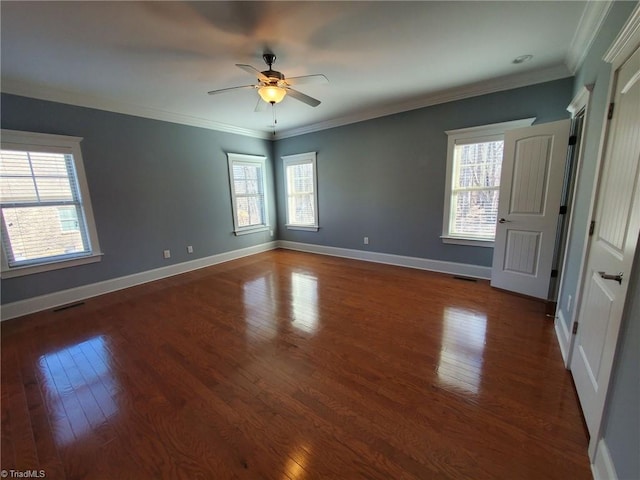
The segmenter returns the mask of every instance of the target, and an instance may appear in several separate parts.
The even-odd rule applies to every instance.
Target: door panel
[[[544,199],[546,198],[547,180],[551,158],[551,149],[553,137],[546,135],[542,135],[534,137],[516,140],[514,164],[511,193],[509,205],[509,214],[519,214],[544,215]]]
[[[603,281],[598,274],[591,276],[587,291],[587,295],[585,304],[586,308],[581,322],[584,329],[594,334],[584,338],[582,343],[579,347],[579,351],[585,364],[586,370],[594,389],[597,389],[597,379],[600,368],[606,335],[606,332],[610,322],[614,297],[607,289]]]
[[[604,185],[607,195],[603,197],[600,228],[598,230],[598,240],[607,243],[614,254],[623,255],[625,233],[628,227],[629,212],[631,208],[632,195],[635,185],[637,162],[627,161],[610,163]],[[612,144],[611,155],[617,157],[621,155],[631,155],[632,145],[628,144],[633,138],[619,138],[625,135],[618,135],[619,143]],[[625,105],[619,105],[620,112],[619,123],[626,124],[634,120],[630,117],[634,112],[634,108],[625,108]]]
[[[506,271],[536,276],[537,266],[540,247],[540,234],[536,232],[509,230],[507,234],[507,251],[503,268]]]
[[[570,120],[564,120],[505,132],[505,141],[498,212],[499,222],[496,229],[491,285],[500,288],[539,298],[546,299],[548,295],[564,171],[567,155]]]
[[[640,50],[636,50],[617,72],[614,115],[611,121],[596,206],[595,231],[587,256],[585,292],[578,310],[578,328],[571,368],[580,401],[589,431],[593,438],[597,438],[604,408],[626,296],[630,271],[640,232],[640,194],[639,190],[640,130]]]

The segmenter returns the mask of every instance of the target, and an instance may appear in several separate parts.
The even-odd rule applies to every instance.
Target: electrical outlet
[[[369,237],[367,236],[365,236],[363,240],[363,243],[366,245],[370,244],[369,243]]]
[[[163,251],[163,256],[166,260],[167,259],[171,257],[171,253],[169,249]]]
[[[274,235],[274,231],[272,230],[270,230],[270,236],[273,237]]]
[[[192,254],[194,250],[193,251],[193,246],[187,246],[187,253]]]

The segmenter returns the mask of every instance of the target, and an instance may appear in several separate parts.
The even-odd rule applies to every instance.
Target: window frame
[[[531,126],[537,117],[531,117],[523,119],[445,131],[448,137],[443,214],[443,225],[441,238],[443,243],[493,248],[495,238],[489,239],[464,235],[456,235],[451,233],[453,182],[455,149],[456,145],[482,143],[491,141],[504,140],[504,133],[509,130]]]
[[[0,242],[1,251],[0,268],[2,278],[11,278],[92,263],[101,261],[102,256],[89,191],[80,144],[83,138],[71,136],[20,131],[2,129],[0,132],[1,136],[1,150],[25,151],[51,153],[59,153],[72,156],[80,201],[79,204],[84,215],[89,251],[70,258],[51,258],[27,265],[10,266],[4,242]]]
[[[233,233],[237,236],[265,231],[270,228],[266,174],[266,156],[260,156],[232,153],[227,153],[228,160],[229,176],[232,210],[233,224],[234,228]],[[245,226],[240,226],[238,220],[238,208],[237,201],[238,195],[235,190],[235,180],[233,172],[233,168],[235,164],[242,164],[256,166],[260,167],[262,174],[261,183],[263,204],[262,207],[262,213],[263,223],[255,225]]]
[[[286,218],[285,226],[287,229],[309,231],[319,231],[318,193],[317,170],[317,156],[316,152],[308,152],[306,153],[290,155],[281,157],[283,162],[283,181],[284,185]],[[292,195],[289,191],[289,184],[287,176],[287,170],[288,166],[303,165],[306,164],[312,164],[313,179],[312,183],[313,187],[312,195],[313,199],[314,216],[314,220],[313,224],[299,224],[291,222],[291,217],[289,209],[289,197]]]

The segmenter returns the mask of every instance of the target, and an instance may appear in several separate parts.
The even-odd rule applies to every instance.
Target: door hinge
[[[558,277],[558,271],[557,269],[553,269],[551,272],[551,278],[555,278]]]
[[[578,322],[574,322],[572,330],[572,334],[576,334],[578,329]]]
[[[562,205],[559,210],[559,214],[563,215],[567,213],[567,207],[566,205]]]
[[[614,107],[615,105],[612,101],[609,106],[607,117],[609,120],[613,118]]]
[[[592,236],[594,234],[595,226],[595,221],[591,221],[589,229],[589,236]]]
[[[569,138],[568,145],[571,146],[576,145],[577,141],[577,136],[575,135],[571,135]]]

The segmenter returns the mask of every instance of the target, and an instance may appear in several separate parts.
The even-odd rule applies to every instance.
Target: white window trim
[[[269,230],[269,216],[266,174],[266,157],[242,154],[228,153],[227,155],[228,159],[229,177],[232,206],[232,212],[234,229],[233,233],[237,236],[260,232]],[[257,225],[243,227],[238,225],[237,214],[237,201],[236,197],[233,173],[233,167],[234,163],[255,164],[260,165],[262,169],[263,206],[264,210],[263,215],[264,223]]]
[[[450,231],[452,184],[454,154],[455,146],[463,144],[478,143],[485,141],[492,141],[503,139],[505,131],[514,129],[527,127],[532,125],[537,117],[532,117],[519,120],[498,123],[466,128],[446,131],[448,138],[447,156],[446,161],[445,192],[443,215],[443,226],[441,240],[445,243],[471,246],[488,247],[492,248],[494,245],[494,239],[483,239],[464,236],[452,235]]]
[[[0,263],[2,278],[10,278],[92,263],[99,262],[102,257],[89,192],[80,145],[83,138],[78,137],[1,129],[1,149],[12,150],[54,152],[69,154],[73,156],[77,182],[81,196],[87,231],[92,251],[86,255],[67,259],[49,261],[45,259],[40,264],[9,267],[6,253],[2,244],[2,253]]]
[[[316,152],[308,152],[306,153],[284,156],[281,157],[283,161],[283,177],[285,197],[286,220],[285,227],[292,230],[313,231],[319,231],[318,193]],[[286,171],[288,166],[300,164],[308,164],[312,164],[314,178],[313,179],[313,197],[315,217],[315,221],[313,225],[289,223],[290,218],[288,203],[287,173]]]

